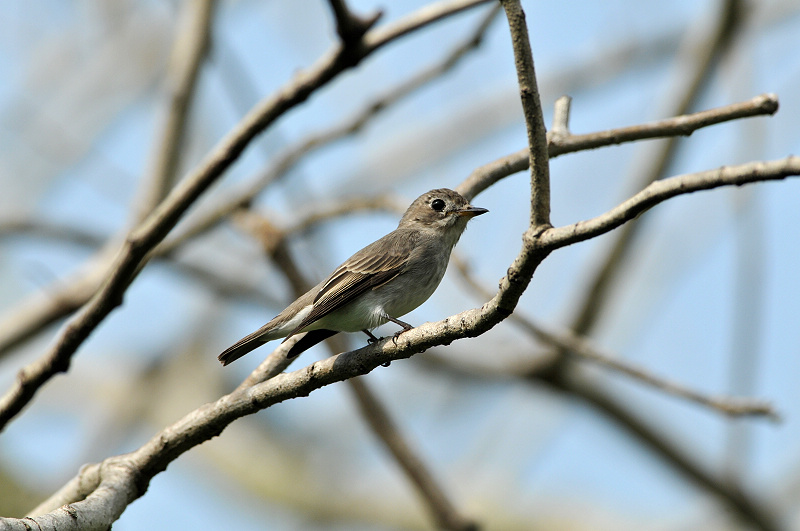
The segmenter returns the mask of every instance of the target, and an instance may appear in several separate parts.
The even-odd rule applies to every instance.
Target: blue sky
[[[751,395],[773,401],[784,421],[745,420],[748,450],[734,460],[747,490],[768,498],[790,520],[798,467],[800,402],[795,381],[800,362],[797,209],[800,181],[791,180],[681,196],[650,211],[592,339],[598,346],[657,374],[712,395],[730,394],[731,357],[742,337],[756,350]],[[0,219],[39,219],[104,237],[125,229],[163,117],[163,79],[177,17],[175,4],[131,0],[124,2],[35,2],[0,4],[0,190]],[[723,507],[594,410],[543,386],[492,378],[469,378],[437,371],[417,358],[379,369],[366,378],[459,506],[492,529],[513,528],[536,517],[538,523],[590,519],[601,529],[668,529],[725,524]],[[232,388],[269,352],[265,347],[223,371],[214,360],[219,351],[271,318],[290,297],[287,285],[248,236],[228,223],[187,247],[181,256],[252,288],[250,298],[222,296],[168,264],[153,264],[134,284],[121,307],[80,348],[69,374],[57,377],[0,437],[0,464],[32,489],[49,493],[75,474],[82,463],[135,449],[162,427]],[[339,384],[241,421],[169,467],[123,515],[114,529],[159,529],[168,521],[193,529],[219,529],[234,513],[241,528],[298,529],[394,529],[427,522],[414,493],[359,418],[348,390]],[[502,16],[492,24],[483,45],[449,73],[377,116],[361,134],[311,154],[257,199],[256,209],[284,227],[341,198],[389,193],[405,204],[431,187],[456,187],[474,168],[524,147],[526,142],[507,30]],[[717,9],[717,2],[524,2],[548,125],[554,100],[565,91],[573,97],[571,130],[582,133],[663,119],[686,74],[676,54],[689,35],[702,36]],[[277,89],[327,49],[334,35],[326,2],[221,2],[215,20],[213,49],[200,77],[181,168],[191,169],[257,100]],[[691,108],[699,111],[774,91],[782,104],[777,115],[710,127],[681,140],[668,176],[798,153],[798,6],[776,0],[756,4],[735,43]],[[251,178],[294,142],[351,116],[362,104],[443,56],[475,26],[486,9],[466,13],[390,45],[292,111],[248,148],[199,208]],[[552,161],[552,223],[562,225],[599,215],[626,198],[657,147],[653,141],[558,157]],[[587,364],[585,369],[622,401],[665,430],[709,470],[724,470],[731,423],[719,414]],[[528,179],[525,173],[510,176],[473,200],[491,213],[474,220],[457,247],[483,285],[493,289],[516,254],[527,222]],[[97,249],[20,235],[0,239],[0,318],[56,280],[68,279]],[[543,262],[520,304],[520,311],[557,330],[566,326],[611,238],[606,236],[560,250]],[[395,227],[395,213],[362,213],[330,222],[290,242],[306,276],[318,280],[349,255]],[[490,370],[531,358],[545,350],[509,322],[483,336],[424,354]],[[437,320],[481,304],[452,270],[432,299],[407,317],[412,324]],[[0,359],[0,387],[7,388],[19,368],[37,358],[58,330],[52,327]],[[412,12],[424,2],[348,3],[361,13],[384,8],[383,24]],[[370,511],[387,511],[396,525],[371,523]],[[303,356],[301,365],[326,354],[321,348]],[[629,49],[623,60],[611,64],[612,50]],[[147,384],[151,400],[131,397]],[[753,307],[736,317],[740,300]]]

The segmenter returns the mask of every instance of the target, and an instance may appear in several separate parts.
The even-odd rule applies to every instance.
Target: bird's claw
[[[410,329],[401,329],[393,334],[392,339],[393,344],[396,346],[397,344],[397,340],[401,334],[402,335],[405,332],[409,330]]]

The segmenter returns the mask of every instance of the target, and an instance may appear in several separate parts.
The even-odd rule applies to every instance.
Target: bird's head
[[[470,218],[489,212],[487,209],[471,206],[465,198],[453,190],[443,188],[429,191],[416,199],[408,208],[401,219],[399,228],[414,228],[420,230],[454,231],[459,237]]]

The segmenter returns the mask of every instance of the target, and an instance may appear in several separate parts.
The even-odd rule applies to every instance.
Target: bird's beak
[[[467,205],[456,212],[460,216],[465,216],[471,218],[489,212],[486,208],[474,207],[470,205]]]

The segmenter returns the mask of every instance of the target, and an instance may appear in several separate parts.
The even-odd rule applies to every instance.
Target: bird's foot
[[[361,331],[363,331],[368,337],[368,340],[367,340],[370,345],[382,340],[384,338],[379,338],[372,334],[369,330],[365,329]]]
[[[408,328],[404,328],[394,333],[392,337],[392,341],[394,345],[397,345],[397,341],[398,337],[409,330],[413,329],[414,328],[409,326]]]

